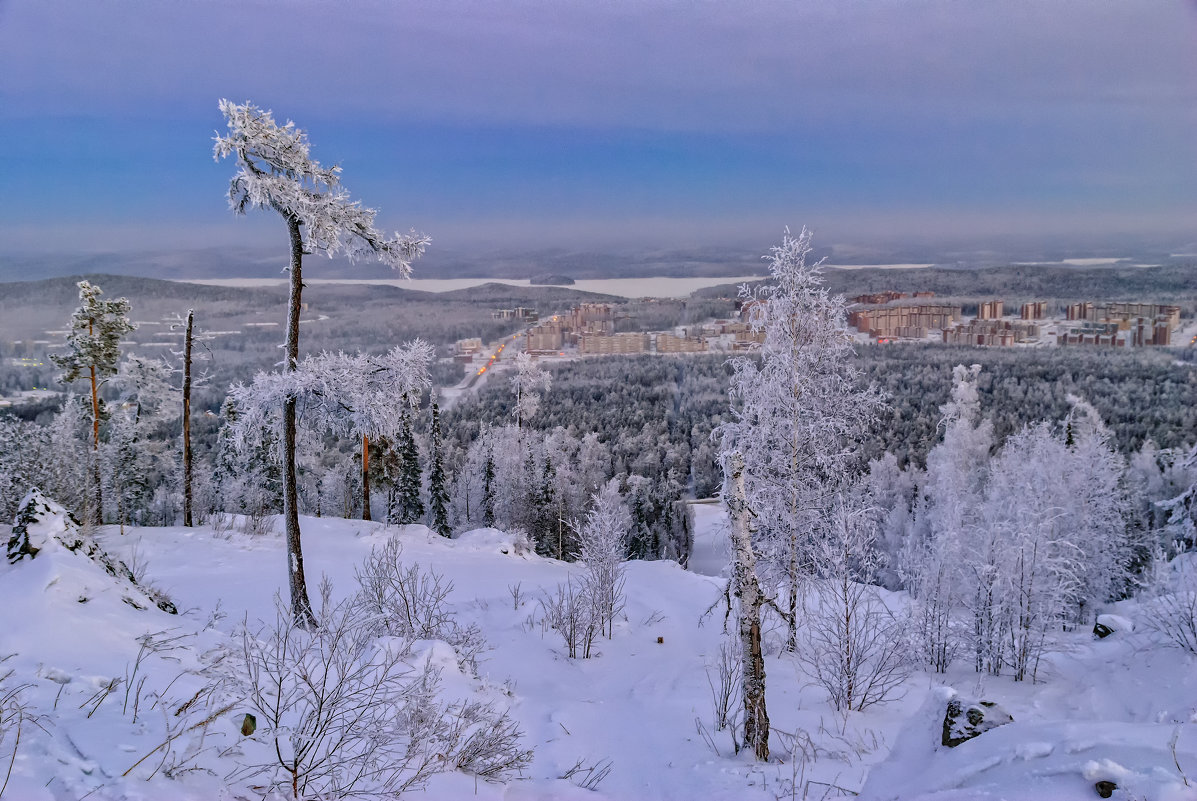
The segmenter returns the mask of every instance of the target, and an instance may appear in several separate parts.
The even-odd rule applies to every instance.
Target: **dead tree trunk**
[[[769,756],[769,721],[766,706],[765,689],[766,681],[761,640],[761,609],[765,601],[755,572],[756,558],[750,535],[749,516],[743,477],[743,458],[737,453],[732,456],[730,481],[731,497],[727,499],[731,520],[731,531],[733,555],[733,593],[738,600],[738,632],[741,644],[743,698],[745,715],[743,743],[746,748],[751,748],[759,761],[767,761]]]
[[[283,446],[284,450],[283,493],[291,609],[296,625],[309,629],[316,624],[307,590],[304,572],[298,509],[296,454],[297,442],[297,398],[290,397],[283,404]],[[289,372],[297,370],[298,358],[299,323],[301,310],[303,241],[300,231],[301,221],[291,214],[287,219],[290,238],[290,293],[284,370]]]

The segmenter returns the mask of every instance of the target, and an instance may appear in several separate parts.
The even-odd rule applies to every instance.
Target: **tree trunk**
[[[370,496],[369,463],[369,437],[363,434],[362,456],[363,508],[362,521],[371,521]]]
[[[731,456],[731,477],[732,497],[727,499],[731,520],[731,531],[734,560],[733,567],[733,593],[739,600],[738,629],[742,653],[742,680],[745,717],[743,742],[745,747],[751,747],[756,758],[761,761],[769,761],[769,724],[765,695],[765,672],[761,640],[761,608],[764,602],[755,571],[756,556],[751,541],[743,476],[743,459],[738,453]]]
[[[297,437],[297,400],[292,396],[284,402],[283,413],[284,454],[283,493],[291,609],[296,625],[306,628],[314,627],[315,621],[307,591],[304,573],[298,510],[296,455]],[[297,370],[298,356],[299,324],[301,308],[303,247],[299,219],[288,215],[287,220],[290,237],[290,290],[284,371],[291,372]]]
[[[92,463],[93,499],[94,509],[91,522],[101,525],[103,516],[103,505],[101,475],[98,452],[99,440],[100,416],[96,367],[94,363],[89,366],[89,373],[92,408],[92,426],[93,440]],[[88,331],[89,339],[94,339],[94,325],[89,321]]]
[[[192,347],[194,310],[189,310],[186,324],[184,350],[184,376],[182,392],[183,486],[183,526],[193,527],[192,461],[190,427],[190,409],[192,378]]]

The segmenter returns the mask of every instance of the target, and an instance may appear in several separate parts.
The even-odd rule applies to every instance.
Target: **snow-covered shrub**
[[[448,643],[456,652],[460,664],[476,669],[477,656],[487,647],[480,629],[474,624],[462,627],[447,606],[447,599],[453,588],[453,583],[434,571],[421,568],[419,564],[401,565],[402,545],[398,537],[390,537],[381,548],[375,548],[356,572],[359,588],[352,604],[363,625],[380,635],[403,637],[415,640],[438,640]]]
[[[444,753],[451,754],[454,769],[487,779],[500,779],[512,773],[518,773],[531,762],[533,750],[521,748],[522,733],[515,722],[505,713],[497,713],[492,706],[475,702],[463,702],[447,708],[442,720],[444,727],[441,738],[447,747]]]
[[[280,599],[276,604],[276,618],[252,632],[246,627],[226,687],[244,700],[256,718],[256,730],[246,743],[240,766],[230,778],[264,782],[266,790],[291,798],[390,798],[422,785],[435,772],[461,768],[489,779],[500,779],[526,766],[533,752],[519,748],[521,734],[509,717],[488,705],[463,702],[444,703],[439,699],[440,671],[429,659],[413,668],[411,638],[378,636],[372,626],[361,623],[354,599],[332,603],[328,582],[322,584],[318,624],[310,630],[295,626],[292,614]]]
[[[572,579],[557,587],[555,594],[545,594],[540,601],[544,624],[558,632],[562,639],[569,658],[577,658],[580,652],[582,658],[590,658],[593,644],[601,624],[594,616],[594,606],[584,582],[576,582]]]
[[[716,732],[731,727],[734,734],[739,716],[742,714],[742,690],[741,665],[742,657],[739,640],[729,637],[720,643],[719,651],[713,662],[706,665],[706,674],[711,693],[714,716],[714,725]]]
[[[899,620],[879,597],[879,588],[872,584],[881,558],[872,546],[872,528],[864,514],[839,506],[834,513],[827,536],[816,545],[816,563],[820,565],[820,577],[812,582],[812,599],[816,604],[807,612],[803,643],[799,650],[799,658],[815,680],[826,690],[835,709],[842,712],[863,710],[869,706],[892,699],[911,672]]]
[[[1157,553],[1154,574],[1147,589],[1150,597],[1145,606],[1147,612],[1143,620],[1143,627],[1162,636],[1169,644],[1197,655],[1197,559],[1191,554],[1184,554],[1169,563],[1164,558],[1162,553]]]

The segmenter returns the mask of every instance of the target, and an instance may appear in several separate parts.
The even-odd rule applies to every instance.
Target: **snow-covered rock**
[[[1132,633],[1135,629],[1135,623],[1128,618],[1114,614],[1102,614],[1097,617],[1094,628],[1094,633],[1099,639],[1103,639],[1115,633]]]
[[[124,602],[139,610],[153,605],[170,614],[177,614],[175,606],[165,594],[153,588],[142,586],[125,563],[110,556],[86,533],[80,523],[63,507],[47,497],[38,488],[32,488],[19,505],[6,551],[8,562],[14,564],[37,558],[76,565],[76,573],[82,569],[78,585],[70,585],[78,591],[77,600],[81,603],[87,602],[97,592],[116,591]],[[54,571],[54,578],[46,585],[46,589],[61,582],[62,574]],[[107,575],[102,579],[97,568]],[[90,567],[78,560],[88,560]]]
[[[942,744],[949,747],[954,747],[999,726],[1012,722],[1014,718],[1005,710],[994,702],[981,700],[968,700],[955,696],[948,701],[943,724]]]

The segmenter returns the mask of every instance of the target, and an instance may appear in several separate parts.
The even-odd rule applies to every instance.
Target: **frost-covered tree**
[[[1160,508],[1167,516],[1167,521],[1163,529],[1167,547],[1176,550],[1190,550],[1197,544],[1197,480],[1193,480],[1184,490],[1175,496],[1158,504]],[[1179,461],[1191,479],[1197,479],[1197,447],[1193,447],[1188,454]]]
[[[169,494],[168,479],[175,471],[175,463],[167,448],[169,440],[161,429],[176,418],[178,411],[174,404],[174,389],[171,384],[172,367],[163,360],[132,356],[120,364],[114,383],[119,389],[118,401],[110,416],[107,439],[101,448],[100,454],[111,517],[122,526],[146,524],[151,501],[157,487]]]
[[[1068,467],[1062,472],[1062,500],[1066,509],[1064,534],[1078,550],[1084,568],[1072,613],[1073,622],[1082,626],[1091,623],[1100,605],[1127,596],[1133,582],[1133,568],[1137,556],[1149,549],[1145,539],[1132,540],[1128,524],[1130,501],[1125,481],[1126,463],[1112,446],[1112,436],[1094,407],[1082,398],[1070,394],[1071,411],[1065,421]]]
[[[540,407],[541,393],[549,390],[551,382],[551,374],[537,366],[531,356],[526,351],[518,353],[515,360],[516,372],[511,381],[516,398],[512,414],[516,417],[516,426],[522,428],[524,423],[536,414]]]
[[[769,761],[769,722],[766,700],[766,680],[761,633],[762,629],[762,615],[767,599],[762,590],[757,573],[757,558],[750,527],[751,512],[744,481],[744,464],[742,455],[734,450],[724,452],[725,481],[723,499],[729,513],[732,556],[732,572],[729,582],[730,603],[735,617],[741,663],[739,673],[744,711],[742,743],[751,750],[757,760]]]
[[[422,254],[429,238],[413,233],[388,237],[374,226],[376,211],[352,200],[340,183],[340,166],[325,167],[311,157],[307,135],[290,121],[280,126],[271,113],[250,103],[236,104],[222,98],[218,104],[227,121],[227,134],[215,137],[214,158],[234,157],[238,166],[229,188],[229,204],[234,213],[245,214],[250,208],[269,208],[277,212],[287,225],[290,245],[288,318],[283,368],[286,373],[297,370],[299,362],[299,323],[302,306],[302,256],[321,252],[330,257],[343,253],[352,260],[365,257],[379,259],[406,277],[410,275],[411,262]],[[296,426],[298,397],[282,397],[284,507],[291,608],[297,622],[310,626],[314,620],[304,575],[298,511],[297,476],[295,457],[297,439]]]
[[[620,495],[618,479],[611,479],[596,495],[592,509],[583,522],[574,524],[580,545],[580,559],[586,570],[584,582],[585,590],[593,608],[593,618],[599,624],[600,635],[604,630],[609,639],[613,634],[613,622],[622,607],[624,562],[627,550],[627,537],[631,519]]]
[[[0,520],[5,525],[12,521],[22,497],[33,487],[43,488],[47,493],[53,490],[47,486],[51,465],[62,460],[75,461],[70,454],[57,454],[52,451],[50,430],[42,426],[13,417],[0,417]]]
[[[935,671],[945,672],[960,649],[963,635],[953,616],[964,592],[962,575],[967,547],[988,544],[988,533],[980,516],[989,466],[989,452],[993,444],[992,423],[982,418],[977,383],[981,365],[957,365],[952,372],[954,381],[949,402],[940,408],[943,439],[928,453],[920,514],[923,526],[911,532],[901,555],[901,574],[915,602],[912,608],[914,632],[920,642],[924,659]],[[971,588],[976,592],[980,586],[974,583]]]
[[[910,663],[899,620],[884,603],[874,582],[884,557],[873,546],[874,524],[867,511],[841,502],[833,509],[826,534],[815,546],[818,571],[805,620],[800,658],[816,681],[828,692],[832,704],[839,712],[858,711],[891,699],[910,674]]]
[[[363,519],[370,520],[370,494],[369,459],[371,439],[384,438],[393,439],[401,435],[405,418],[410,425],[410,410],[418,404],[423,394],[430,386],[429,366],[434,358],[434,350],[428,343],[418,339],[403,346],[394,348],[382,357],[357,356],[359,365],[353,374],[355,381],[342,389],[344,405],[350,408],[350,433],[362,441],[362,495]]]
[[[831,295],[822,283],[821,264],[807,265],[811,235],[805,228],[797,238],[787,232],[770,257],[771,282],[753,290],[743,287],[740,295],[749,308],[752,327],[766,335],[758,356],[743,355],[731,360],[732,419],[719,427],[725,453],[738,452],[744,460],[744,482],[754,522],[754,536],[763,563],[786,589],[787,649],[796,648],[798,600],[802,582],[815,569],[813,549],[834,498],[850,481],[864,429],[881,402],[875,391],[860,388],[861,374],[850,357],[853,351],[842,297]]]
[[[222,405],[221,414],[223,424],[218,434],[213,467],[213,512],[242,514],[246,516],[247,528],[258,531],[268,516],[282,512],[282,485],[277,436],[272,427],[258,423],[256,430],[250,431],[242,420],[236,400],[229,396]]]
[[[740,290],[754,330],[765,332],[765,339],[758,356],[742,356],[731,360],[731,418],[718,428],[725,474],[724,496],[732,519],[733,574],[732,589],[738,601],[738,617],[743,657],[742,683],[745,706],[745,741],[760,759],[768,758],[768,722],[764,699],[765,681],[760,639],[760,615],[765,603],[776,606],[761,587],[757,564],[758,550],[771,575],[780,577],[788,595],[788,649],[797,648],[798,599],[804,582],[815,573],[820,530],[837,495],[848,485],[863,428],[881,401],[873,391],[860,389],[860,373],[849,359],[852,353],[842,297],[831,295],[822,284],[820,264],[807,265],[811,235],[805,228],[796,238],[787,231],[770,256],[771,282],[754,290]]]
[[[1084,574],[1083,553],[1069,535],[1067,485],[1058,478],[1068,466],[1066,445],[1057,438],[1048,422],[1026,427],[1009,439],[993,463],[985,504],[986,530],[983,542],[969,549],[978,591],[973,611],[978,625],[977,650],[987,670],[996,675],[1006,663],[1013,668],[1015,681],[1033,678],[1040,657],[1051,647],[1050,637],[1064,625],[1081,589]]]
[[[121,339],[136,328],[128,318],[130,304],[126,298],[107,300],[101,298],[102,290],[85,280],[78,283],[80,304],[71,317],[66,344],[68,349],[67,353],[50,355],[53,363],[63,370],[59,380],[66,385],[86,375],[89,382],[91,398],[91,435],[93,467],[92,472],[94,513],[98,520],[103,508],[100,470],[98,460],[102,414],[99,391],[106,379],[116,374],[120,353],[119,347]]]

